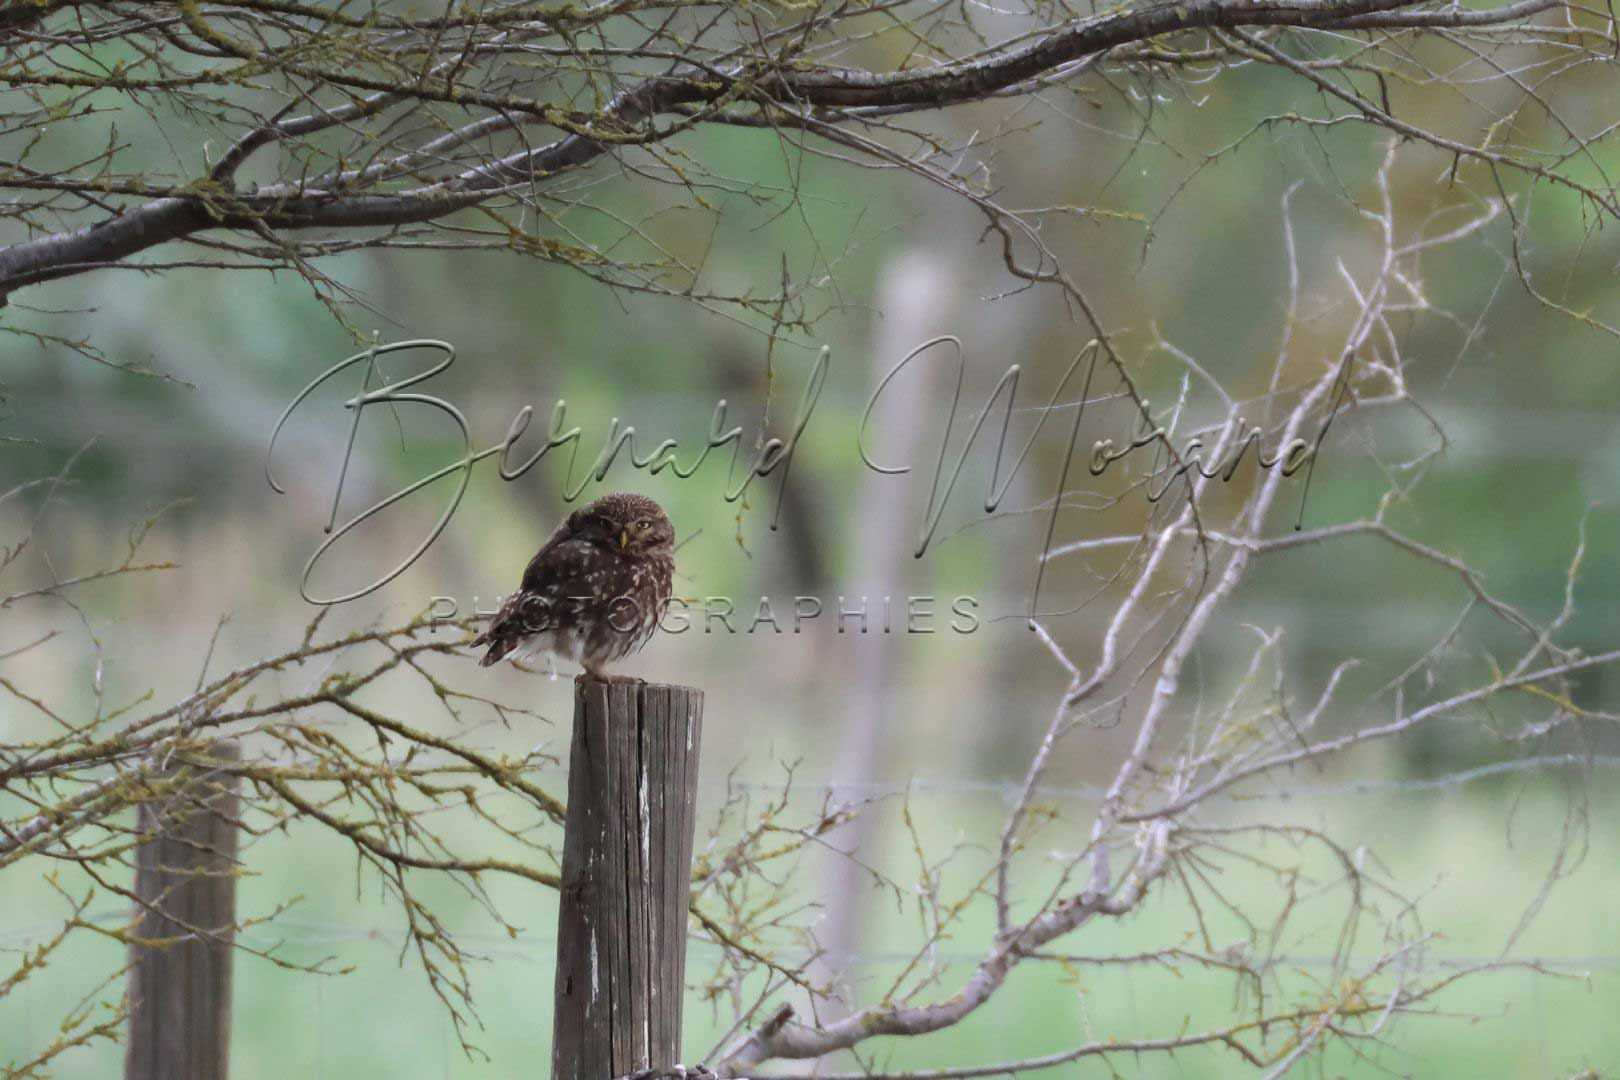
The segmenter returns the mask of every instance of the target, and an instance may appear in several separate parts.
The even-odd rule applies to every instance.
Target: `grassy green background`
[[[190,690],[220,613],[233,613],[212,670],[294,643],[310,613],[295,588],[326,515],[344,420],[334,392],[294,421],[278,461],[291,495],[272,496],[261,475],[269,427],[294,392],[353,346],[298,279],[178,273],[160,278],[97,274],[41,289],[0,313],[15,325],[92,338],[113,358],[185,381],[135,377],[6,335],[0,342],[6,444],[1,486],[54,472],[73,449],[97,439],[30,551],[68,573],[121,557],[127,523],[180,498],[149,539],[149,553],[184,569],[83,592],[83,614],[45,603],[4,610],[0,651],[59,628],[63,636],[2,673],[71,712],[89,707],[90,625],[106,650],[101,674],[113,698],[167,701]],[[869,390],[895,356],[881,355],[883,291],[920,259],[947,272],[922,328],[964,337],[975,404],[1013,361],[1029,372],[1028,400],[1043,400],[1088,333],[1054,295],[1010,289],[975,211],[909,179],[786,154],[761,133],[730,131],[685,137],[680,147],[717,173],[800,190],[792,213],[716,194],[719,216],[668,208],[670,192],[629,178],[603,186],[604,205],[648,224],[649,236],[726,288],[773,288],[782,272],[834,281],[813,294],[822,321],[774,348],[779,422],[820,344],[832,345],[835,366],[792,479],[803,500],[773,534],[774,485],[757,487],[745,510],[721,500],[723,461],[686,484],[618,470],[608,480],[661,498],[683,532],[682,588],[703,594],[975,593],[995,615],[1019,613],[1040,539],[1026,516],[978,526],[985,463],[974,464],[931,556],[896,569],[864,562],[855,431]],[[1546,958],[1552,975],[1510,969],[1469,979],[1353,1057],[1340,1050],[1300,1071],[1327,1076],[1541,1077],[1620,1072],[1620,802],[1613,769],[1534,771],[1423,790],[1402,784],[1539,753],[1620,751],[1611,722],[1584,724],[1582,743],[1509,740],[1528,703],[1503,700],[1355,760],[1280,778],[1296,798],[1221,802],[1211,821],[1289,820],[1324,827],[1424,904],[1423,979],[1496,957],[1545,879],[1572,813],[1580,862],[1552,891],[1510,958]],[[1272,127],[1223,152],[1268,115],[1319,107],[1314,95],[1279,74],[1247,69],[1162,108],[1155,138],[1134,146],[1100,132],[1130,130],[1140,102],[1090,87],[1078,100],[1090,127],[1056,120],[1004,140],[994,176],[1009,205],[1089,204],[1117,214],[1051,220],[1045,234],[1106,317],[1139,382],[1157,402],[1176,397],[1184,371],[1149,345],[1161,333],[1241,394],[1263,387],[1278,337],[1288,276],[1280,208],[1290,186],[1306,314],[1293,341],[1296,374],[1336,359],[1344,267],[1364,277],[1372,248],[1360,214],[1384,140],[1366,129]],[[1536,305],[1505,271],[1509,235],[1501,222],[1422,263],[1429,300],[1457,317],[1410,315],[1397,328],[1416,394],[1451,433],[1449,448],[1390,524],[1474,564],[1494,591],[1543,621],[1556,615],[1584,513],[1588,554],[1564,644],[1595,653],[1620,639],[1620,392],[1615,341]],[[254,844],[241,904],[253,918],[298,901],[246,940],[353,971],[323,978],[239,960],[233,1069],[235,1077],[542,1076],[548,1071],[553,897],[505,882],[491,886],[520,935],[509,938],[454,889],[434,890],[449,923],[488,955],[474,974],[483,1058],[466,1058],[401,940],[398,915],[340,842],[305,827]],[[568,399],[571,418],[598,434],[615,415],[691,447],[722,397],[749,428],[765,411],[763,335],[674,299],[614,295],[570,270],[499,255],[356,255],[327,264],[371,306],[349,309],[361,329],[454,341],[461,359],[432,389],[465,409],[480,446],[498,441],[519,406]],[[911,798],[933,851],[966,845],[947,882],[970,880],[1006,809],[992,789],[1020,777],[1064,679],[1013,619],[970,636],[898,643],[878,701],[888,735],[873,780]],[[1363,659],[1328,730],[1388,714],[1370,694],[1443,635],[1466,599],[1459,583],[1368,539],[1279,556],[1257,569],[1196,658],[1197,681],[1212,697],[1231,685],[1254,640],[1245,625],[1287,628],[1284,668],[1303,699],[1345,655]],[[782,761],[801,761],[797,808],[808,818],[833,772],[852,648],[824,623],[803,637],[765,640],[694,635],[650,649],[642,673],[704,685],[710,694],[703,806],[712,814],[728,774],[773,786]],[[922,1040],[878,1040],[866,1060],[895,1068],[973,1065],[1221,1023],[1246,1004],[1224,972],[1029,964],[968,1023]],[[434,595],[499,596],[563,509],[551,464],[510,485],[481,470],[450,530],[418,565],[338,620],[405,617]],[[1617,230],[1596,228],[1569,196],[1548,187],[1526,203],[1525,267],[1570,305],[1616,321]],[[1371,514],[1394,460],[1430,444],[1424,420],[1405,411],[1346,420],[1311,490],[1308,525]],[[116,946],[86,934],[0,1006],[0,1064],[25,1058],[121,958]],[[458,449],[442,420],[367,418],[347,506],[362,505],[445,461]],[[1496,189],[1470,166],[1442,185],[1451,159],[1408,145],[1392,175],[1397,217],[1407,235],[1438,231]],[[1094,923],[1065,946],[1097,958],[1189,944],[1187,903],[1164,887],[1128,919]],[[1338,894],[1299,910],[1281,942],[1271,995],[1309,1001],[1338,926]],[[0,972],[45,932],[63,907],[40,867],[25,863],[0,874]],[[862,993],[878,993],[919,939],[916,909],[874,889],[857,974]],[[359,581],[410,548],[439,509],[430,493],[333,561],[330,581]],[[1242,1075],[1231,1052],[1211,1049],[1063,1066],[1068,1075],[1188,1078]],[[553,718],[529,730],[466,733],[480,742],[559,749],[568,687],[500,673],[493,685]],[[1436,670],[1438,693],[1482,676],[1517,644],[1477,615]],[[1049,782],[1078,791],[1109,776],[1127,733],[1099,730],[1066,742]],[[985,947],[990,913],[981,903],[941,946],[945,995]],[[1572,74],[1568,118],[1591,128],[1614,119],[1609,71]],[[868,855],[901,883],[917,873],[891,796]],[[1269,913],[1282,895],[1276,876],[1234,858],[1221,883],[1250,910]],[[1089,802],[1066,795],[1042,841],[1058,852],[1079,846]],[[695,998],[687,1003],[689,1056],[706,1051],[730,1016]],[[1027,508],[1045,495],[1061,463],[1044,444],[1008,505]],[[1396,88],[1409,115],[1472,135],[1451,102]],[[1065,518],[1064,537],[1099,535],[1137,522],[1141,506]],[[118,1048],[104,1045],[63,1058],[59,1077],[115,1076]],[[1096,612],[1084,611],[1054,626],[1084,665],[1097,644]],[[1620,675],[1593,671],[1575,682],[1578,703],[1614,710]],[[11,697],[0,701],[0,741],[39,734],[40,718]],[[927,494],[909,477],[882,490],[915,522]],[[795,898],[820,899],[822,864],[808,859],[791,878]],[[598,243],[616,238],[611,219],[581,211],[567,223]],[[1055,597],[1083,597],[1089,578],[1067,564],[1051,581]],[[1000,116],[984,107],[945,121],[959,137]],[[1556,140],[1539,114],[1526,116],[1517,138]],[[0,508],[8,543],[28,518],[15,502]],[[1273,846],[1265,855],[1319,873],[1313,857]],[[695,944],[692,976],[709,972],[716,956]],[[122,907],[103,896],[90,914],[114,923]],[[1606,169],[1620,168],[1612,139],[1594,150]],[[1241,933],[1213,918],[1216,948]],[[1040,896],[1038,858],[1021,896]],[[395,708],[429,706],[397,690]],[[1103,409],[1098,438],[1122,420]],[[927,418],[944,422],[937,385]]]

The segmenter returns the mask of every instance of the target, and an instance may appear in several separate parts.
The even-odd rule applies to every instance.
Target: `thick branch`
[[[0,299],[16,288],[108,266],[150,248],[211,229],[283,230],[391,227],[433,220],[596,159],[615,143],[655,143],[704,119],[690,116],[666,132],[641,127],[653,118],[693,106],[737,100],[829,111],[828,120],[842,120],[839,110],[939,108],[983,99],[1077,61],[1128,44],[1192,29],[1278,26],[1320,29],[1472,26],[1520,19],[1557,5],[1560,0],[1526,0],[1489,11],[1419,11],[1407,0],[1268,0],[1252,4],[1204,0],[1192,4],[1170,2],[1073,22],[1021,46],[954,63],[895,72],[837,69],[761,68],[749,61],[720,70],[693,67],[642,82],[618,94],[587,128],[602,133],[596,139],[579,131],[429,185],[388,194],[308,189],[300,183],[280,185],[249,194],[206,184],[151,201],[94,225],[0,248]],[[445,80],[425,79],[420,84],[399,87],[399,95],[427,100],[461,100],[462,90]],[[238,159],[270,136],[248,133],[215,179],[227,179]],[[381,103],[375,96],[349,108],[359,114]],[[553,119],[558,110],[535,107],[531,113]]]

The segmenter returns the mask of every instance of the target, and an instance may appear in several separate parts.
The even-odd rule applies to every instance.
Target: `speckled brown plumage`
[[[508,655],[524,660],[548,652],[582,664],[586,672],[601,678],[605,667],[640,649],[656,629],[672,590],[674,530],[667,516],[654,500],[634,493],[609,494],[570,514],[529,562],[518,590],[506,601],[489,627],[470,644],[490,647],[480,662],[485,667]]]

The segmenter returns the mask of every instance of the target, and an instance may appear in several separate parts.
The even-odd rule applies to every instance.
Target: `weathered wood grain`
[[[165,778],[179,781],[173,795],[140,805],[136,826],[151,838],[137,850],[134,892],[140,907],[130,954],[129,986],[131,1007],[125,1066],[125,1080],[225,1080],[228,1074],[233,942],[236,927],[235,902],[238,800],[235,778],[210,770],[204,760],[177,764]],[[237,749],[224,743],[212,747],[209,758],[235,761]]]
[[[686,936],[703,695],[685,686],[577,681],[559,912],[552,1068],[554,1080],[607,1080],[646,1068],[667,1068],[679,1063]]]

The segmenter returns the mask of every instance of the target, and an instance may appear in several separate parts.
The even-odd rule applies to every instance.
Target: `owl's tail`
[[[501,627],[497,624],[484,631],[469,643],[469,649],[489,645],[488,651],[479,661],[480,667],[487,667],[496,663],[515,647],[516,641],[500,634]]]

